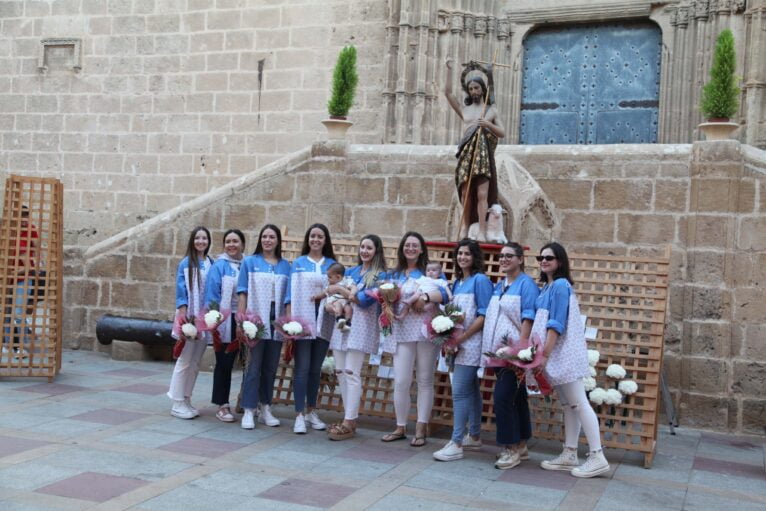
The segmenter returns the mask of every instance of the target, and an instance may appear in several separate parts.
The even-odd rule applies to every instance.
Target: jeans
[[[494,408],[496,419],[496,440],[498,445],[516,445],[521,441],[531,439],[531,426],[530,415],[525,384],[519,385],[515,372],[511,369],[502,368],[495,371],[497,379],[494,390]]]
[[[259,403],[267,405],[271,404],[273,394],[274,382],[278,366],[283,342],[267,339],[261,339],[254,347],[250,348],[248,365],[243,380],[242,407],[246,409],[254,409]]]
[[[413,369],[416,369],[417,395],[417,422],[429,423],[434,399],[434,375],[438,349],[433,343],[426,341],[402,342],[397,344],[395,353],[393,357],[393,365],[395,373],[394,382],[394,404],[397,426],[406,426],[411,407],[411,396],[410,392],[413,376]]]
[[[577,448],[581,427],[585,433],[591,451],[601,450],[600,432],[598,418],[588,400],[582,379],[572,382],[555,386],[554,387],[564,412],[564,419],[565,447]]]
[[[364,352],[357,350],[348,350],[346,351],[338,350],[333,352],[335,357],[336,367],[336,373],[340,387],[344,412],[344,419],[349,421],[357,419],[362,392],[361,377],[361,371],[366,355]]]
[[[168,393],[167,394],[170,399],[178,401],[191,397],[199,371],[200,362],[207,346],[205,340],[195,340],[193,341],[187,341],[180,355],[175,364]]]
[[[465,433],[465,424],[469,423],[468,433],[476,438],[480,435],[482,404],[480,389],[480,381],[477,375],[478,366],[469,366],[456,364],[453,375],[452,384],[453,412],[453,431],[451,440],[456,443],[462,444]]]
[[[31,329],[24,322],[24,317],[29,301],[31,295],[32,297],[34,281],[30,280],[27,282],[17,282],[14,294],[5,298],[6,307],[5,325],[3,331],[3,344],[11,343],[28,344],[28,337],[31,333]],[[12,315],[15,326],[12,328],[9,326],[12,320]],[[28,321],[32,321],[31,317],[27,316]]]
[[[321,374],[321,368],[329,347],[329,342],[320,338],[314,339],[301,339],[295,341],[293,390],[294,390],[295,411],[300,414],[307,408],[315,408],[316,406]]]

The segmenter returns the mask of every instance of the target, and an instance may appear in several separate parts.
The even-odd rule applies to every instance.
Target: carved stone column
[[[745,143],[766,149],[766,0],[750,0],[745,14],[747,39],[746,48],[744,82],[743,107],[745,122]]]

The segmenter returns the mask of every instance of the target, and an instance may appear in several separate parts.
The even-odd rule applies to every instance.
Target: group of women
[[[309,328],[304,337],[294,340],[293,390],[296,415],[293,428],[295,433],[326,429],[332,441],[354,437],[362,391],[361,372],[366,355],[378,353],[379,343],[393,355],[396,428],[381,438],[385,443],[406,439],[413,375],[417,386],[417,420],[411,446],[424,447],[434,399],[434,380],[439,350],[425,335],[424,325],[433,314],[434,304],[453,303],[462,310],[464,328],[456,338],[458,348],[452,378],[454,428],[449,442],[432,455],[440,462],[462,459],[464,450],[481,450],[480,432],[482,409],[479,372],[489,362],[482,354],[504,340],[513,345],[533,338],[543,339],[543,371],[564,406],[565,449],[557,458],[541,462],[544,469],[569,471],[576,477],[592,477],[610,470],[601,448],[597,416],[588,403],[582,379],[589,374],[583,324],[573,289],[566,250],[556,242],[544,246],[539,255],[542,289],[525,272],[523,247],[513,242],[502,247],[499,261],[504,277],[494,286],[484,272],[484,257],[477,241],[462,239],[454,251],[455,280],[449,287],[421,293],[417,281],[425,276],[429,258],[424,238],[417,232],[406,232],[398,246],[395,268],[387,268],[381,238],[371,234],[360,239],[356,265],[345,273],[357,284],[354,290],[338,285],[327,286],[325,272],[336,261],[329,231],[323,224],[314,224],[306,231],[300,256],[290,264],[281,256],[281,230],[270,224],[261,228],[253,255],[244,257],[245,236],[234,228],[224,234],[224,253],[214,261],[208,255],[212,239],[204,227],[195,228],[190,235],[186,257],[179,264],[177,276],[177,325],[218,305],[225,319],[217,328],[212,402],[218,406],[216,418],[227,423],[235,420],[229,401],[232,368],[238,349],[249,349],[241,396],[243,429],[252,429],[257,421],[273,427],[281,424],[269,408],[283,340],[271,322],[280,316],[299,319]],[[498,445],[504,447],[494,465],[500,469],[510,469],[529,457],[526,442],[532,435],[526,389],[512,369],[496,369],[497,382],[494,393]],[[168,394],[173,401],[171,415],[188,420],[198,415],[190,400],[208,332],[198,341],[187,342],[177,360]],[[328,349],[332,349],[344,411],[343,420],[327,427],[315,411],[322,367]],[[387,282],[397,283],[403,300],[419,295],[407,314],[397,314],[389,336],[381,337],[378,323],[379,305],[368,292]],[[349,329],[336,329],[318,295],[339,295],[353,303],[353,323]],[[238,321],[252,313],[263,319],[265,335],[254,347],[236,346]],[[576,449],[582,427],[591,448],[587,459],[581,466]]]

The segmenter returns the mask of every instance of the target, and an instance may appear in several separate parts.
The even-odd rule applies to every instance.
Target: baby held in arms
[[[329,294],[326,289],[324,293],[318,297],[327,296],[325,310],[336,317],[336,328],[345,332],[350,330],[353,313],[353,308],[349,301],[342,294]],[[347,289],[354,295],[357,291],[357,287],[353,280],[349,277],[345,277],[345,267],[341,264],[336,262],[329,266],[326,272],[328,280],[328,285],[339,285]]]
[[[409,312],[411,306],[422,296],[427,293],[431,293],[437,291],[441,288],[446,289],[449,294],[449,284],[442,276],[442,268],[441,263],[435,262],[430,262],[426,268],[426,275],[415,280],[418,286],[415,293],[408,297],[401,300],[401,308],[400,312],[395,319],[400,320],[406,317]],[[434,305],[430,303],[426,305]]]

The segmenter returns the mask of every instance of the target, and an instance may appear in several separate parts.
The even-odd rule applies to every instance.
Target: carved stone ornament
[[[446,32],[449,28],[449,19],[450,13],[446,12],[448,11],[439,10],[437,16],[437,27],[439,32]]]
[[[673,8],[674,9],[670,9],[670,25],[674,27],[678,25],[678,13],[677,9]]]
[[[464,27],[464,19],[462,13],[452,13],[450,21],[450,28],[452,32],[458,33],[463,31]]]
[[[734,12],[739,13],[744,11],[746,7],[746,0],[733,0],[734,2]]]
[[[478,36],[482,36],[486,35],[487,31],[487,17],[480,17],[476,18],[475,22],[474,35]]]
[[[499,39],[505,39],[509,37],[511,33],[510,26],[510,20],[507,18],[501,18],[497,20],[498,29],[497,27],[497,35]]]
[[[679,7],[678,12],[678,17],[677,22],[679,27],[684,28],[688,27],[689,19],[689,11],[688,7],[684,6],[683,7]]]
[[[695,9],[695,13],[694,15],[696,19],[700,19],[705,20],[708,18],[709,6],[709,0],[696,0],[694,5]]]
[[[47,38],[40,41],[38,60],[38,71],[44,73],[49,70],[50,59],[53,58],[54,53],[62,53],[70,55],[64,65],[76,72],[82,71],[82,43],[81,39],[71,38]]]
[[[473,15],[471,14],[465,14],[464,19],[464,30],[469,33],[473,33],[474,29],[474,23],[475,19]]]

